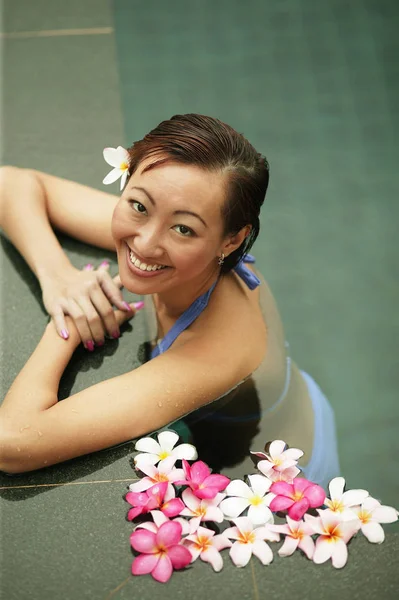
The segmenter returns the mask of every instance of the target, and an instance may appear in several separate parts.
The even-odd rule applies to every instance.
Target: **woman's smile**
[[[156,263],[152,264],[148,264],[138,258],[126,243],[126,258],[128,266],[131,272],[140,277],[155,277],[159,276],[171,268],[165,265],[158,264]]]

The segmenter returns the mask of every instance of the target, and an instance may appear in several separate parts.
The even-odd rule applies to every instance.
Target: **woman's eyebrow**
[[[202,222],[205,227],[209,227],[208,226],[201,216],[194,212],[186,210],[177,210],[172,214],[176,215],[181,214],[185,214],[193,216],[197,218]],[[153,205],[156,206],[156,203],[153,198],[150,194],[145,188],[136,186],[134,186],[129,189],[133,190],[137,190],[143,192],[148,198]]]

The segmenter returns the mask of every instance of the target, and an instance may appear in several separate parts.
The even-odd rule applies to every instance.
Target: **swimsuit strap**
[[[179,318],[162,340],[159,341],[151,353],[151,359],[165,352],[173,343],[180,334],[191,325],[196,318],[201,314],[208,304],[210,297],[217,283],[218,279],[209,290],[195,300],[189,307]],[[255,258],[251,255],[247,253],[234,269],[234,270],[252,291],[260,284],[260,281],[253,272],[245,266],[244,262],[251,263],[255,263]]]

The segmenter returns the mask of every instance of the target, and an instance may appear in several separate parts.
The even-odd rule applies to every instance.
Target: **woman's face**
[[[225,196],[223,175],[206,171],[198,167],[169,162],[157,166],[143,173],[144,168],[154,159],[142,162],[130,179],[114,211],[112,222],[112,232],[118,256],[119,272],[123,286],[140,295],[165,292],[184,284],[202,285],[218,270],[217,259],[223,249],[223,223],[221,211]]]

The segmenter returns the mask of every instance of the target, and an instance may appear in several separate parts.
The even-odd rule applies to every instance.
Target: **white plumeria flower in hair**
[[[135,457],[135,466],[141,470],[141,465],[155,465],[160,461],[173,457],[175,461],[180,459],[191,460],[197,459],[197,452],[194,446],[186,443],[175,446],[179,439],[178,434],[173,431],[162,431],[157,436],[158,442],[151,437],[144,437],[136,442],[135,449],[142,452]]]
[[[345,484],[345,479],[342,477],[336,477],[329,482],[330,499],[326,498],[324,503],[327,507],[329,511],[339,514],[340,518],[343,520],[349,520],[354,519],[354,514],[351,508],[362,503],[369,495],[368,491],[361,489],[347,490],[349,491],[344,492]]]
[[[129,153],[121,145],[116,148],[107,147],[103,151],[103,155],[105,160],[110,166],[114,167],[103,180],[103,184],[110,184],[116,181],[121,176],[120,191],[124,188],[129,171]]]
[[[386,537],[383,529],[379,523],[392,523],[398,520],[399,513],[395,508],[388,506],[384,506],[377,500],[369,496],[363,501],[361,506],[353,507],[352,509],[359,521],[359,527],[369,542],[376,543],[382,543]]]
[[[221,502],[220,507],[224,514],[229,518],[236,518],[243,513],[244,510],[249,507],[247,516],[254,525],[262,525],[266,523],[273,523],[273,515],[268,507],[275,494],[271,493],[267,494],[272,483],[271,481],[262,475],[248,475],[249,486],[243,481],[238,479],[230,482],[225,491],[229,497]]]

